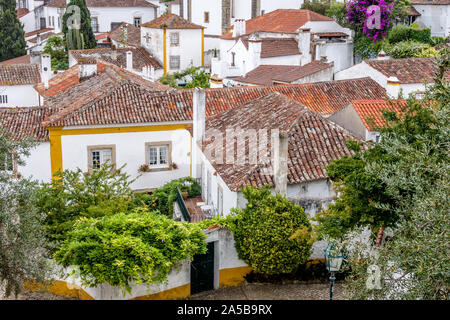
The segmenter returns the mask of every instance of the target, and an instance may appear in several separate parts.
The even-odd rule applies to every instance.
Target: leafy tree
[[[348,259],[351,274],[346,283],[347,294],[355,299],[449,299],[449,287],[448,277],[450,228],[448,217],[450,186],[449,180],[450,164],[448,149],[450,142],[449,127],[450,85],[443,75],[450,69],[449,50],[438,60],[439,72],[435,80],[435,85],[427,87],[426,97],[421,101],[411,98],[407,100],[406,110],[401,114],[386,111],[385,118],[389,125],[381,131],[381,140],[377,147],[389,156],[390,161],[380,158],[364,164],[363,174],[373,177],[385,187],[382,191],[383,196],[391,200],[390,204],[383,201],[373,200],[373,206],[396,218],[396,222],[392,224],[393,238],[375,250],[371,244],[356,244],[349,251]],[[367,286],[368,268],[374,265],[381,270],[380,284],[382,289],[377,291]],[[330,219],[324,219],[328,225],[342,226],[337,215]],[[353,210],[352,203],[340,197],[337,201]],[[348,234],[353,224],[344,227]]]
[[[39,212],[33,204],[33,200],[36,195],[36,184],[26,179],[20,178],[9,171],[15,160],[19,164],[24,164],[22,158],[28,155],[30,150],[35,144],[28,139],[20,141],[13,141],[10,135],[3,134],[0,127],[0,243],[0,287],[4,284],[6,297],[12,294],[18,295],[23,288],[23,281],[27,278],[33,278],[39,280],[44,280],[48,270],[46,262],[46,239],[42,225],[45,219],[45,215]]]
[[[53,70],[64,70],[68,69],[69,64],[68,63],[68,56],[65,50],[64,40],[58,36],[53,36],[48,39],[44,48],[44,53],[51,55],[51,62]]]
[[[0,0],[0,40],[0,61],[6,60],[21,56],[26,54],[26,42],[25,40],[23,26],[17,16],[16,9],[16,0]]]
[[[326,16],[327,10],[330,8],[331,4],[335,1],[329,0],[307,0],[302,4],[301,9],[305,9],[313,11]]]
[[[99,169],[95,169],[90,173],[85,173],[80,169],[72,171],[68,170],[57,173],[53,182],[42,185],[38,193],[37,204],[39,210],[47,215],[46,223],[49,239],[57,245],[59,242],[64,240],[68,231],[72,230],[75,223],[80,217],[97,217],[108,216],[134,208],[134,194],[130,187],[132,181],[126,173],[122,173],[120,169],[116,170],[110,164],[105,164]]]
[[[113,286],[124,286],[127,292],[131,292],[131,284],[137,284],[144,283],[149,284],[165,282],[170,271],[186,259],[192,259],[195,254],[204,254],[206,250],[205,236],[199,227],[194,224],[176,222],[156,213],[151,213],[142,209],[136,209],[129,213],[119,213],[112,216],[100,218],[81,218],[75,225],[73,231],[69,232],[67,238],[55,256],[57,262],[66,267],[73,266],[78,266],[80,275],[84,284],[93,287],[103,283],[108,283]]]
[[[303,209],[299,205],[295,205],[286,198],[280,195],[272,196],[269,187],[258,189],[250,186],[243,189],[243,193],[248,202],[246,208],[232,210],[236,215],[236,220],[232,229],[236,243],[236,247],[239,257],[252,267],[254,271],[269,275],[293,272],[300,265],[305,263],[309,257],[313,241],[310,223]]]
[[[95,48],[97,44],[91,25],[91,19],[89,10],[86,5],[85,0],[71,0],[68,4],[65,14],[63,16],[63,24],[62,31],[64,34],[64,41],[68,50],[89,49]],[[73,28],[69,28],[69,24],[73,25]],[[79,16],[77,17],[78,12]]]

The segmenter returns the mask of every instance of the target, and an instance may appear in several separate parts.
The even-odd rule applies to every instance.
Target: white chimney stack
[[[377,56],[377,60],[388,60],[389,58],[384,51],[385,50],[381,50],[378,54]]]
[[[41,60],[42,74],[42,78],[44,85],[45,90],[49,89],[49,81],[51,78],[51,56],[48,54],[43,54]]]
[[[388,95],[392,98],[397,99],[400,92],[400,82],[398,78],[394,76],[390,76],[387,80],[387,84],[386,89]]]
[[[155,80],[156,82],[155,75],[155,69],[152,65],[150,68],[150,80],[154,82]]]
[[[204,89],[199,88],[195,88],[193,92],[193,142],[196,146],[192,148],[192,152],[193,170],[192,175],[195,179],[201,177],[201,161],[198,144],[201,144],[205,138],[206,125],[205,121],[206,119],[205,112],[206,94]]]
[[[36,38],[36,42],[39,47],[41,44],[41,38],[40,33],[37,33]]]
[[[246,23],[245,19],[236,19],[234,24],[233,33],[233,37],[237,37],[242,35],[246,33]]]
[[[287,190],[288,180],[287,176],[288,172],[288,134],[280,132],[280,134],[274,137],[274,152],[273,161],[275,192],[279,193],[283,196],[287,196]]]
[[[133,71],[133,53],[131,51],[127,51],[126,54],[126,69],[129,71]]]

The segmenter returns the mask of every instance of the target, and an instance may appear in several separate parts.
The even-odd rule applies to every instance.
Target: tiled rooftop
[[[23,56],[22,56],[7,60],[0,62],[0,65],[4,65],[19,64],[30,64],[31,62],[31,56],[29,55],[25,55]]]
[[[290,83],[326,69],[334,67],[333,65],[316,60],[303,66],[275,65],[261,65],[255,69],[247,73],[245,77],[238,77],[233,79],[235,81],[257,85],[263,85],[268,86],[273,85],[274,82]]]
[[[111,31],[110,36],[111,40],[113,40],[117,42],[122,43],[128,46],[137,47],[139,47],[141,42],[141,32],[140,28],[138,28],[131,24],[123,22],[119,27]]]
[[[397,113],[401,111],[406,104],[406,100],[396,100],[390,102],[386,100],[359,100],[357,101],[352,101],[352,104],[355,110],[361,119],[366,128],[370,131],[375,131],[377,127],[381,127],[385,125],[385,121],[382,115],[383,111],[386,110],[393,111]]]
[[[403,59],[371,60],[365,60],[365,62],[373,68],[385,75],[387,77],[397,77],[401,84],[416,83],[423,83],[423,81],[432,82],[438,69],[433,58],[405,58]],[[446,77],[450,80],[450,72],[446,72]]]
[[[209,139],[208,130],[215,129],[223,132],[227,129],[255,129],[268,129],[268,134],[267,138],[268,144],[266,149],[270,150],[270,136],[273,130],[277,129],[288,134],[289,143],[288,150],[289,154],[288,165],[288,184],[294,184],[327,178],[325,167],[332,161],[340,158],[345,155],[351,155],[351,151],[347,147],[345,142],[350,139],[359,140],[352,134],[297,102],[290,99],[278,93],[271,93],[265,96],[250,102],[245,105],[222,113],[207,120],[207,139]],[[273,174],[262,171],[271,166],[271,151],[267,151],[268,161],[265,165],[257,155],[258,148],[245,148],[245,159],[239,158],[235,148],[235,160],[244,162],[232,164],[226,158],[226,148],[223,144],[224,163],[216,163],[213,150],[217,150],[217,145],[206,140],[204,144],[206,155],[211,155],[210,160],[220,176],[232,191],[237,191],[242,187],[249,185],[260,187],[267,185],[274,186]],[[257,164],[249,162],[251,158],[259,160]],[[225,143],[227,137],[223,136],[223,142]],[[246,144],[243,138],[240,142]]]
[[[37,141],[48,141],[49,137],[48,132],[41,124],[46,117],[51,114],[52,110],[50,108],[42,107],[34,107],[22,108],[0,108],[0,128],[1,126],[4,134],[11,135],[12,139],[18,141],[30,137]]]
[[[169,13],[161,16],[151,21],[141,24],[142,28],[143,27],[162,29],[164,28],[169,29],[202,29],[205,27],[198,25],[194,24],[175,14]]]
[[[246,21],[246,34],[250,34],[256,32],[263,32],[261,31],[270,32],[293,33],[310,21],[333,21],[333,19],[309,10],[301,9],[279,9],[263,15]],[[233,39],[232,33],[222,36],[222,39]]]
[[[156,69],[161,69],[162,67],[158,61],[154,58],[143,48],[119,48],[115,49],[107,48],[95,48],[97,49],[75,50],[71,50],[70,53],[77,62],[94,63],[98,60],[104,61],[122,68],[126,68],[126,52],[131,51],[133,54],[133,69],[141,73],[143,66],[152,66]]]
[[[0,85],[6,86],[17,85],[27,85],[38,84],[41,80],[39,68],[38,64],[2,64],[0,67]]]

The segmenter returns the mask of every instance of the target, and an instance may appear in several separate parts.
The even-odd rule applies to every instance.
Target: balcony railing
[[[191,216],[187,207],[185,203],[181,193],[178,187],[177,188],[177,202],[182,214],[185,221],[190,222],[191,222]]]

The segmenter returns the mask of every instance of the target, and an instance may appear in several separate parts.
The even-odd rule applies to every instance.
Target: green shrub
[[[115,169],[110,165],[105,164],[99,169],[92,170],[92,173],[85,173],[80,169],[72,171],[66,171],[57,173],[56,178],[52,183],[43,184],[38,192],[36,205],[40,212],[47,215],[46,226],[50,240],[56,242],[64,240],[67,232],[72,229],[75,221],[81,217],[99,217],[112,215],[119,212],[126,211],[134,207],[133,202],[134,193],[130,188],[131,182],[128,175]]]
[[[403,41],[391,46],[386,46],[386,53],[393,58],[397,59],[402,58],[418,57],[422,57],[428,53],[427,57],[428,56],[433,56],[432,54],[437,52],[431,52],[428,50],[432,47],[430,45],[423,43],[411,41]]]
[[[55,254],[56,261],[64,267],[75,266],[79,267],[80,276],[84,284],[91,287],[95,287],[102,283],[107,283],[113,286],[124,286],[129,293],[131,284],[147,283],[146,284],[165,282],[170,271],[186,259],[191,259],[196,254],[204,254],[206,250],[205,236],[196,224],[191,224],[176,222],[156,213],[152,213],[144,209],[135,209],[129,214],[121,213],[106,217],[98,218],[81,218],[76,222],[73,231],[69,232],[65,241],[59,250]]]
[[[258,189],[250,186],[243,189],[243,193],[248,202],[246,208],[233,210],[236,215],[235,226],[233,232],[239,257],[252,267],[257,273],[274,274],[289,273],[296,269],[299,265],[305,263],[310,255],[313,239],[310,223],[303,209],[298,205],[293,204],[286,198],[280,195],[272,196],[269,187]]]
[[[388,35],[388,39],[390,44],[395,44],[402,41],[409,40],[411,36],[411,32],[413,29],[405,25],[398,25],[394,27],[393,27],[389,33]]]

